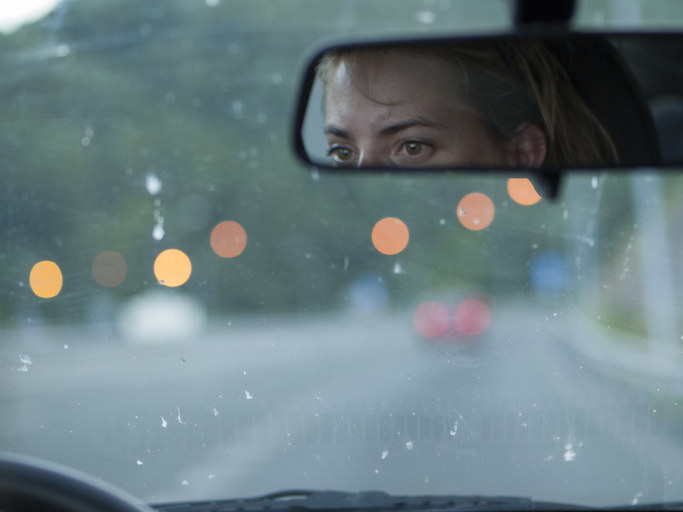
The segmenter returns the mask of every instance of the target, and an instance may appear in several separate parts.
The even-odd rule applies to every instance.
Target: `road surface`
[[[497,304],[491,328],[472,346],[431,346],[414,335],[409,315],[308,317],[215,323],[203,338],[185,343],[143,345],[97,339],[97,335],[67,329],[5,334],[0,356],[0,449],[44,457],[89,472],[152,502],[248,496],[289,488],[381,490],[396,494],[476,494],[528,496],[536,499],[598,505],[683,499],[683,421],[676,398],[643,382],[617,381],[572,348],[572,337],[578,335],[575,318],[549,308],[526,308],[513,304]]]

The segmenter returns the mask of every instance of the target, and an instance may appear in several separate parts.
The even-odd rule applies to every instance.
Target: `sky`
[[[0,0],[0,32],[5,33],[10,33],[17,29],[23,24],[35,21],[41,18],[50,12],[62,0]]]

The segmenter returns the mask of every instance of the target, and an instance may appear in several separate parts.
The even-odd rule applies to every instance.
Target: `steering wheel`
[[[16,454],[0,453],[0,510],[8,512],[31,511],[60,512],[152,512],[151,508],[138,499],[115,487],[98,480],[88,475],[54,463]]]

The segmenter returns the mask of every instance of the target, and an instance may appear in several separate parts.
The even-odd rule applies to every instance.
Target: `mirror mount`
[[[551,171],[545,170],[532,173],[529,178],[536,189],[541,196],[551,201],[555,201],[559,198],[562,181],[564,174],[562,171]]]
[[[514,20],[515,26],[526,26],[532,24],[562,24],[566,25],[570,22],[575,10],[575,0],[518,0],[515,4]]]

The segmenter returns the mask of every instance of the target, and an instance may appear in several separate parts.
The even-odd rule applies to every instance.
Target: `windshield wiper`
[[[239,499],[183,503],[172,503],[152,505],[155,509],[165,512],[254,512],[266,510],[273,511],[370,511],[374,512],[393,511],[487,511],[532,510],[591,510],[591,507],[545,502],[538,502],[527,498],[498,496],[395,496],[379,491],[369,491],[353,493],[335,491],[285,490],[258,497]]]

